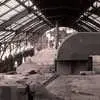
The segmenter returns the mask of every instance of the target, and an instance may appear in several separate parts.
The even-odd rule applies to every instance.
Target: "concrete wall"
[[[85,32],[83,33],[77,33],[66,38],[64,42],[63,42],[58,50],[57,59],[58,60],[84,60],[89,59],[87,58],[91,55],[100,55],[100,33],[95,32],[97,33],[91,32],[92,33]]]
[[[88,71],[88,60],[87,62],[85,61],[78,61],[80,62],[76,62],[75,66],[71,66],[74,67],[73,73],[71,74],[80,74],[80,71]],[[74,65],[74,64],[73,63],[73,65]]]
[[[56,66],[57,70],[56,68],[58,74],[67,74],[65,75],[71,74],[71,64],[67,62],[55,62],[57,63]]]
[[[57,59],[57,72],[61,74],[79,74],[81,70],[82,71],[87,71],[91,69],[92,71],[91,65],[92,67],[92,63],[91,59],[88,58],[91,56],[96,55],[100,55],[100,33],[95,32],[97,33],[91,32],[92,33],[85,32],[83,33],[77,33],[73,35],[71,35],[65,39],[65,40],[61,45],[58,50]],[[70,63],[67,62],[70,61]]]
[[[21,85],[17,86],[14,86],[14,83],[12,87],[12,84],[9,84],[9,85],[5,83],[4,85],[3,81],[1,85],[0,83],[0,100],[29,100],[28,97],[28,93],[26,93],[26,87]]]
[[[71,74],[80,74],[80,71],[87,71],[88,69],[88,61],[69,61],[71,62],[67,61],[60,61],[56,62],[57,64],[56,65],[57,69],[57,73],[60,74],[68,75]]]
[[[95,73],[100,74],[100,56],[94,55],[96,56],[92,56],[93,66],[93,71],[95,71]]]

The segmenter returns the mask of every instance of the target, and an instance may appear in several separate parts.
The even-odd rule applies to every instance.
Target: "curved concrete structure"
[[[100,33],[95,32],[97,33],[92,32],[90,33],[86,32],[82,33],[84,32],[81,33],[77,33],[70,36],[66,38],[64,42],[63,42],[58,51],[57,58],[57,60],[84,60],[88,59],[89,56],[94,55],[100,55]]]
[[[86,32],[82,33],[84,32],[80,33],[77,33],[70,36],[66,38],[59,48],[58,51],[56,63],[56,69],[59,74],[79,74],[81,70],[82,71],[91,71],[92,69],[92,58],[90,56],[96,55],[100,55],[100,33],[95,33],[91,32],[91,33]]]

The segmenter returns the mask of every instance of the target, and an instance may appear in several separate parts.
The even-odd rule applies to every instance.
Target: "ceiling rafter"
[[[52,27],[54,27],[51,22],[53,22],[50,20],[54,20],[54,19],[58,21],[60,18],[61,20],[62,21],[66,23],[69,22],[72,24],[69,20],[71,20],[75,21],[72,16],[76,17],[76,18],[84,12],[90,5],[91,4],[85,4],[87,5],[86,7],[83,3],[83,5],[85,9],[81,8],[82,2],[79,6],[74,6],[74,9],[73,7],[72,9],[73,6],[68,5],[64,6],[66,4],[59,6],[49,7],[45,7],[37,10],[33,9],[35,8],[33,7],[38,5],[34,3],[36,3],[35,0],[34,1],[33,6],[26,6],[28,5],[24,3],[28,0],[15,0],[19,3],[18,7],[21,6],[22,6],[26,9],[24,11],[20,12],[6,21],[2,24],[0,26],[0,31],[6,31],[5,36],[6,37],[2,38],[2,41],[6,40],[10,40],[10,36],[14,34],[12,33],[15,33],[15,35],[20,36],[22,35],[23,36],[19,38],[22,39],[26,37],[25,34],[28,33],[27,35],[30,36],[33,34],[31,33],[37,34],[41,34],[47,30]],[[100,12],[99,8],[92,8],[95,10],[87,11],[87,15],[86,17],[88,18],[84,19],[85,16],[84,15],[82,20],[81,18],[77,23],[77,26],[75,28],[80,31],[97,31],[97,29],[95,29],[95,27],[96,26],[98,28],[100,27],[99,23],[97,23],[93,21],[88,17],[92,15],[92,13],[98,14]],[[46,11],[50,10],[51,11],[57,11],[54,9],[60,9],[59,12],[62,9],[66,10],[67,8],[67,12],[70,12],[68,13],[67,14],[63,12],[64,13],[59,13],[63,15],[46,16],[46,18],[44,15],[46,15],[46,14],[44,14],[45,12]],[[28,21],[24,24],[23,25],[24,21],[21,23],[20,24],[20,19],[25,18],[23,17],[27,17],[27,15],[33,14],[33,16],[38,16],[34,18],[36,19],[34,19],[30,20],[26,18],[26,19],[30,21]],[[9,7],[10,9],[9,11],[5,13],[5,14],[15,9],[17,6],[13,8]],[[92,3],[96,0],[90,0],[92,1],[91,5],[92,7]],[[88,0],[88,1],[85,2],[90,3],[90,1]],[[56,2],[51,0],[50,2]],[[94,24],[95,26],[93,26],[91,25]],[[62,0],[61,1],[59,0],[57,3],[60,1],[61,2]],[[68,21],[65,19],[69,19]],[[33,3],[33,0],[29,0],[32,1]],[[81,13],[80,8],[82,11]],[[10,29],[11,24],[12,26]],[[43,16],[42,13],[41,12],[43,12]],[[52,12],[55,13],[57,12]],[[16,22],[19,21],[18,23]],[[6,0],[8,1],[10,0]],[[69,0],[68,2],[70,2]],[[3,5],[5,5],[4,3]],[[78,14],[78,16],[76,15]],[[81,0],[83,2],[84,0],[83,1]],[[20,27],[17,27],[18,26]]]
[[[48,27],[47,26],[46,24],[43,24],[41,25],[32,31],[33,32],[39,31],[41,28],[43,32],[44,28],[42,27],[46,26],[45,29],[47,30]]]
[[[29,26],[35,23],[40,22],[40,21],[37,17],[27,23],[21,27],[17,29],[19,33],[20,32],[21,32],[25,30],[29,27],[31,27]]]
[[[41,14],[38,14],[38,13],[42,13],[38,11],[39,12],[37,13],[37,10],[35,10],[31,7],[26,6],[24,3],[19,0],[16,0],[16,1],[26,8],[28,11],[34,14],[41,20],[42,20],[49,25],[49,26],[54,27],[54,26],[46,17]]]
[[[9,1],[11,0],[5,0],[4,2],[0,2],[0,6],[1,6],[8,2]]]
[[[26,16],[27,14],[28,16],[28,12],[29,11],[25,10],[21,12],[11,18],[7,21],[6,21],[2,24],[0,26],[0,32],[3,27],[3,29],[9,26],[17,21],[22,18]]]
[[[87,27],[92,31],[90,32],[97,32],[97,30],[96,30],[91,26],[86,23],[87,22],[81,21],[79,23]]]
[[[25,32],[30,33],[40,26],[44,24],[46,24],[42,21],[38,23],[32,27],[32,28]]]
[[[88,31],[86,32],[91,32],[91,31],[87,26],[80,24],[78,24],[80,27],[85,29],[86,30]]]
[[[89,31],[81,26],[79,26],[81,25],[77,23],[73,25],[72,28],[79,32],[83,32],[81,31],[85,32],[87,32]]]
[[[89,18],[84,19],[85,21],[89,21],[91,23],[95,25],[99,28],[100,26],[100,24],[97,23],[88,17]]]

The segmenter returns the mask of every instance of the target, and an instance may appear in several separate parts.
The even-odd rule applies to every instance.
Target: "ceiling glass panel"
[[[0,3],[2,3],[7,0],[0,0]]]
[[[89,18],[96,22],[96,23],[100,24],[100,18],[95,18],[91,16]]]
[[[6,33],[4,32],[0,32],[0,37],[4,35]]]
[[[26,9],[24,7],[20,5],[19,7],[18,5],[18,7],[13,10],[15,10],[19,12],[23,11],[24,10]]]
[[[8,6],[3,5],[1,6],[0,7],[0,15],[1,15],[10,10],[10,8],[6,7]]]
[[[18,5],[20,4],[16,1],[14,0],[10,0],[5,4],[7,5],[12,8],[13,8]]]
[[[18,13],[16,11],[12,10],[12,11],[8,13],[1,17],[0,18],[1,20],[5,20],[5,21],[9,19]]]
[[[4,21],[0,20],[0,24],[4,23],[2,22]]]

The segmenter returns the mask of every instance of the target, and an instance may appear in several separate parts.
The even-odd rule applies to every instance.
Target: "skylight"
[[[1,6],[0,7],[0,15],[1,15],[10,10],[10,8],[6,7],[8,6],[3,5]]]
[[[14,7],[19,5],[20,4],[16,1],[14,0],[10,0],[5,4],[12,8],[14,8]]]
[[[17,14],[17,12],[12,10],[12,11],[8,13],[1,17],[0,18],[1,20],[5,20],[5,21],[9,19],[13,16]]]
[[[0,0],[0,4],[6,1],[7,0]]]

